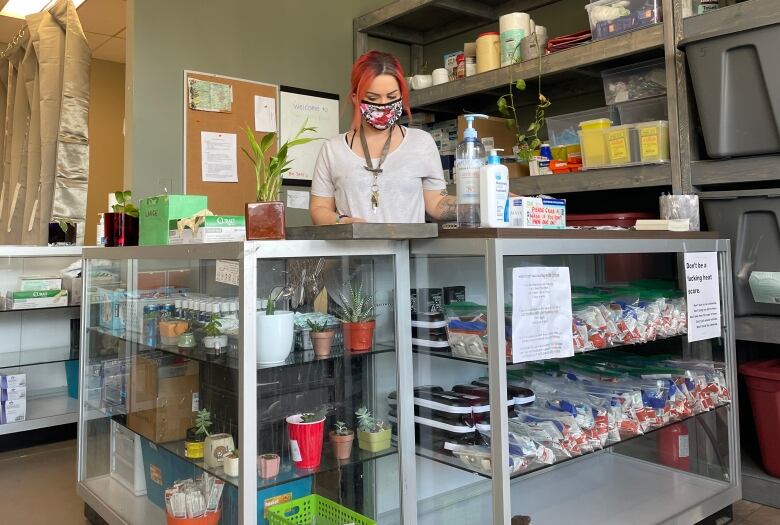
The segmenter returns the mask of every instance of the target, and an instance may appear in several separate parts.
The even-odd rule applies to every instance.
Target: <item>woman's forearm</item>
[[[455,196],[443,195],[436,204],[435,208],[430,215],[435,219],[441,221],[453,221],[457,219],[457,201]]]
[[[314,225],[324,225],[333,224],[337,223],[339,217],[338,213],[332,210],[325,207],[314,207],[309,211]]]

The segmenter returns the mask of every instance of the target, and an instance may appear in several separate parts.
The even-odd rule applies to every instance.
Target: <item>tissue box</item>
[[[177,220],[170,221],[169,228],[169,244],[207,243],[216,242],[245,241],[245,216],[226,216],[216,215],[202,217],[202,223],[195,234],[190,228],[185,228],[180,232],[178,228]]]
[[[68,306],[68,294],[67,290],[54,289],[54,290],[13,291],[6,294],[6,307],[12,310]]]
[[[557,199],[542,197],[514,197],[510,199],[510,227],[549,229],[565,229],[566,225],[566,201],[562,199]]]
[[[57,277],[39,276],[25,276],[19,278],[19,291],[32,291],[53,290],[62,288],[62,279]]]
[[[1,400],[3,402],[11,400],[11,401],[26,400],[26,386],[19,386],[17,387],[12,387],[2,390]]]
[[[0,388],[5,389],[11,388],[26,387],[26,374],[23,373],[19,374],[10,374],[0,375]]]
[[[2,403],[2,423],[14,423],[24,421],[26,418],[26,402],[25,398],[20,400],[9,400]]]
[[[208,200],[206,196],[190,195],[161,195],[140,200],[139,223],[139,245],[167,245],[169,241],[169,224],[171,220],[191,217],[207,208]]]

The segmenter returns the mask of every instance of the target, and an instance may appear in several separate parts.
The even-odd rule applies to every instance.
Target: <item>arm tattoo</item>
[[[443,196],[437,205],[436,211],[438,220],[447,221],[451,221],[457,219],[457,213],[456,200],[454,196]]]

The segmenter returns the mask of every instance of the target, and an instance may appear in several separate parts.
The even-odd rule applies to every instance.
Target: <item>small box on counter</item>
[[[169,224],[171,220],[193,217],[207,208],[208,200],[207,196],[191,195],[162,195],[154,197],[146,198],[140,200],[139,225],[140,230],[139,239],[139,245],[167,245],[169,241]]]
[[[245,241],[245,216],[229,216],[215,215],[199,217],[198,222],[199,226],[193,230],[188,225],[179,230],[178,220],[172,220],[169,224],[169,244],[173,245],[178,244]]]
[[[68,294],[67,290],[56,289],[54,290],[13,291],[7,293],[5,299],[7,310],[15,310],[54,307],[62,307],[68,305]]]
[[[15,423],[18,422],[25,421],[26,417],[26,399],[21,399],[19,400],[10,400],[2,403],[2,409],[0,415],[3,424]]]
[[[19,278],[19,291],[39,291],[61,289],[62,287],[62,279],[58,277],[44,276],[24,276]]]
[[[0,375],[0,388],[4,389],[13,388],[26,387],[26,374],[23,373],[19,374],[10,374]]]
[[[511,197],[509,202],[510,210],[510,227],[546,229],[565,229],[566,225],[566,201],[562,199],[557,199],[545,197]]]

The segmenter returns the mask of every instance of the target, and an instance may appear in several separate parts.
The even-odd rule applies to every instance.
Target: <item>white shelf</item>
[[[27,420],[20,422],[0,425],[0,435],[10,434],[25,431],[78,422],[78,400],[71,398],[65,393],[56,395],[36,398],[27,398],[26,411]]]
[[[71,350],[70,346],[61,346],[61,347],[34,349],[24,349],[12,352],[6,352],[0,353],[0,368],[7,368],[70,361]]]
[[[696,522],[739,499],[737,491],[724,482],[720,482],[685,472],[662,467],[615,453],[601,453],[590,457],[572,461],[554,469],[519,478],[511,482],[512,515],[530,515],[533,525],[559,525],[563,523],[576,523],[580,525],[634,525],[666,523],[682,524]],[[491,501],[488,483],[481,482],[474,485],[471,491],[468,486],[457,490],[459,497],[450,505],[441,505],[440,499],[454,498],[455,494],[444,494],[418,503],[419,525],[446,523],[450,525],[483,523],[485,511],[489,512]]]
[[[109,525],[162,525],[166,523],[164,511],[155,505],[145,496],[135,496],[126,488],[110,476],[107,475],[79,482],[78,493],[90,507],[96,511]]]

